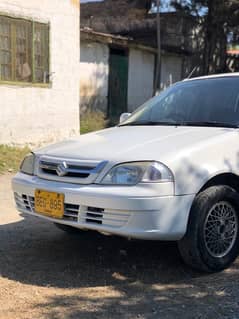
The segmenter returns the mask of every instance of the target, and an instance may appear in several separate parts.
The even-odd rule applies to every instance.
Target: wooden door
[[[108,116],[111,124],[118,124],[120,115],[124,112],[127,112],[128,92],[128,53],[126,50],[116,49],[111,48],[110,52],[109,75],[109,84],[108,107]]]

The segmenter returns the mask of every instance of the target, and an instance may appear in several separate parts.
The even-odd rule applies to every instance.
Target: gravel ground
[[[10,187],[11,175],[0,176],[0,319],[59,319],[85,319],[104,318],[111,319],[115,318],[134,319],[139,318],[172,319],[179,318],[188,319],[219,318],[239,319],[239,258],[230,269],[218,274],[201,274],[193,271],[181,262],[176,245],[172,243],[129,241],[115,237],[106,237],[93,233],[70,236],[59,230],[53,225],[36,218],[20,216],[15,210]]]

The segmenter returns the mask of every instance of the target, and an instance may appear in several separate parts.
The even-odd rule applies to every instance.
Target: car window
[[[223,77],[221,78],[212,78],[189,81],[181,82],[171,87],[149,101],[133,113],[133,115],[123,124],[129,124],[135,122],[143,122],[147,121],[152,122],[170,122],[175,123],[202,122],[218,122],[239,125],[239,77]]]

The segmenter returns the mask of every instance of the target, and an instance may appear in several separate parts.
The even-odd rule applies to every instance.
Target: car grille
[[[26,210],[30,212],[35,213],[34,197],[29,196],[22,194],[24,195],[20,195],[16,193],[14,193],[15,201],[17,206],[21,211],[21,209]],[[79,205],[69,204],[65,203],[64,206],[64,211],[63,220],[73,221],[77,222],[78,218],[79,211],[80,207]]]
[[[64,214],[62,220],[74,222],[78,222],[82,224],[86,224],[107,226],[117,228],[124,226],[127,222],[130,216],[130,214],[124,211],[114,210],[109,210],[101,208],[90,207],[77,205],[76,204],[64,203]],[[14,196],[17,207],[20,211],[28,211],[37,214],[35,211],[34,197],[23,194],[14,193]]]
[[[124,226],[127,222],[130,216],[131,215],[125,212],[126,211],[111,210],[98,208],[90,207],[86,207],[86,209],[81,211],[80,218],[80,222],[84,222],[90,224],[95,224],[118,228]]]
[[[99,173],[100,173],[107,163],[106,161],[93,161],[71,160],[67,160],[43,156],[39,159],[37,174],[41,178],[51,180],[71,183],[88,184],[93,183],[97,177]]]

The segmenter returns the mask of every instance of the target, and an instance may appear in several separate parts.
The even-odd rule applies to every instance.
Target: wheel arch
[[[189,212],[186,229],[188,229],[188,225],[191,214],[191,211],[195,200],[197,196],[208,188],[212,186],[219,186],[221,185],[228,186],[236,190],[239,195],[239,176],[233,173],[221,173],[212,177],[208,180],[204,184],[196,194],[192,202],[190,207]]]
[[[198,194],[202,192],[206,189],[212,186],[216,186],[223,185],[231,187],[239,193],[239,176],[233,173],[222,173],[213,177],[206,182],[197,193]]]
[[[219,181],[213,181],[204,187],[206,187],[204,191],[198,194],[197,199],[192,207],[186,233],[184,237],[178,242],[179,251],[185,262],[196,269],[211,272],[220,271],[228,267],[235,259],[238,255],[239,251],[238,220],[235,216],[239,213],[232,207],[233,219],[234,217],[233,226],[229,222],[230,229],[228,230],[225,221],[222,224],[220,221],[223,215],[219,214],[215,220],[215,215],[210,221],[208,234],[210,238],[205,235],[205,224],[210,213],[212,208],[217,204],[225,200],[223,207],[226,201],[227,202],[238,207],[239,199],[239,193],[228,187],[229,182],[225,183],[224,176],[222,180],[224,185],[221,185],[221,175]],[[219,240],[226,241],[226,246],[221,247],[219,251],[215,250],[212,246],[207,246],[211,242],[212,236],[215,243]],[[223,209],[224,216],[228,214],[228,211]],[[230,237],[226,237],[227,232],[229,230]]]

